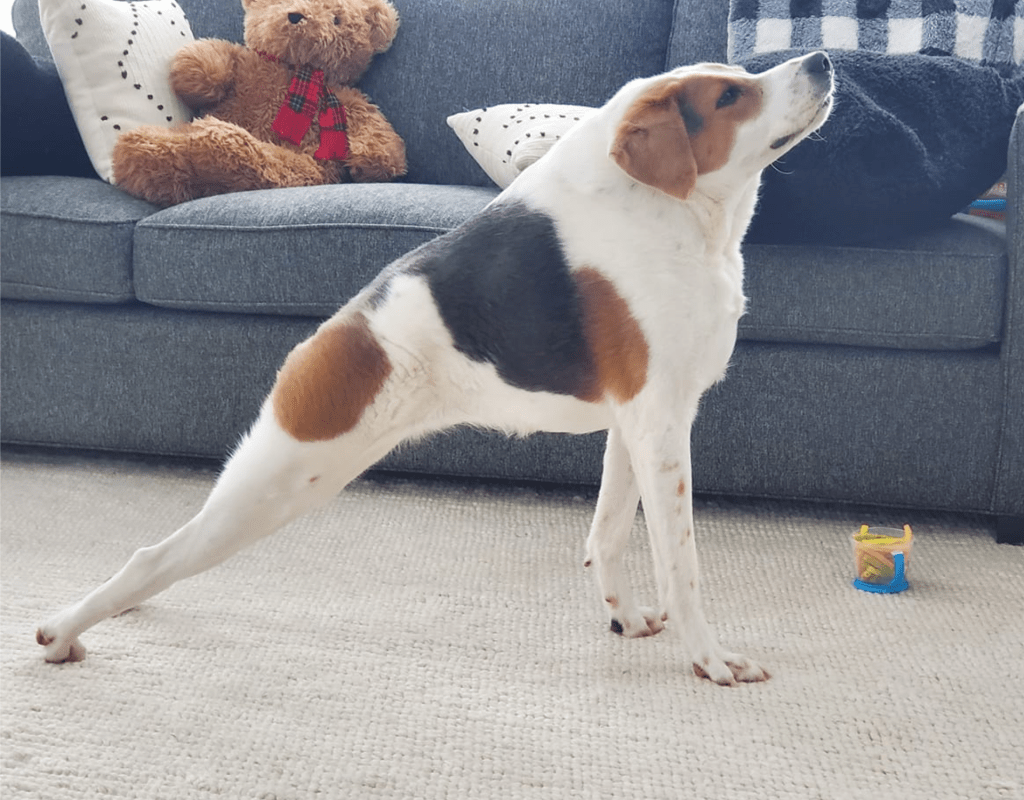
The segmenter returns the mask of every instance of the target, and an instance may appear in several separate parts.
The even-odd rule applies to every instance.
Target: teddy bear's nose
[[[297,24],[304,19],[304,15],[297,13],[288,13],[288,19],[291,24]]]

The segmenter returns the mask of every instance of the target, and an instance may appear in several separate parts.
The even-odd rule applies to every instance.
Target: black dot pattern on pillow
[[[498,186],[504,188],[527,166],[538,158],[558,139],[592,109],[586,107],[549,104],[519,103],[491,106],[456,114],[448,118],[447,122],[473,157]]]

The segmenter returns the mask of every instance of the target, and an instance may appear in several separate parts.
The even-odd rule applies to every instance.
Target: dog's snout
[[[305,17],[299,13],[293,12],[288,14],[288,21],[292,24],[297,24],[301,22]]]
[[[804,61],[803,67],[811,76],[820,80],[829,77],[832,72],[832,63],[827,53],[823,51],[817,51],[808,55]]]

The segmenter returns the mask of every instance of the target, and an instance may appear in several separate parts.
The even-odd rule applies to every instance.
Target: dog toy
[[[909,564],[913,538],[911,527],[908,523],[903,528],[902,532],[896,529],[872,529],[867,525],[862,525],[860,531],[852,536],[857,577],[852,584],[860,590],[878,593],[895,593],[910,588],[905,575]]]

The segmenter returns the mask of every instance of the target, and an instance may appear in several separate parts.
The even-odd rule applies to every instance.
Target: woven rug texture
[[[317,798],[708,800],[820,799],[1024,800],[1024,548],[996,545],[985,521],[977,517],[842,509],[766,502],[700,501],[695,510],[706,612],[725,644],[760,661],[774,675],[768,683],[724,689],[694,677],[670,629],[651,639],[627,641],[611,633],[583,561],[593,493],[374,477],[358,481],[329,505],[214,569],[177,585],[120,617],[105,620],[82,637],[90,656],[81,664],[47,665],[33,639],[36,624],[112,575],[136,548],[162,539],[198,511],[216,476],[211,469],[110,459],[20,454],[4,458],[0,475],[2,626],[0,632],[0,794],[5,800],[251,798],[270,800]],[[915,526],[909,592],[876,596],[854,590],[850,535],[861,523]],[[638,514],[628,565],[641,594],[654,598],[646,534]]]

